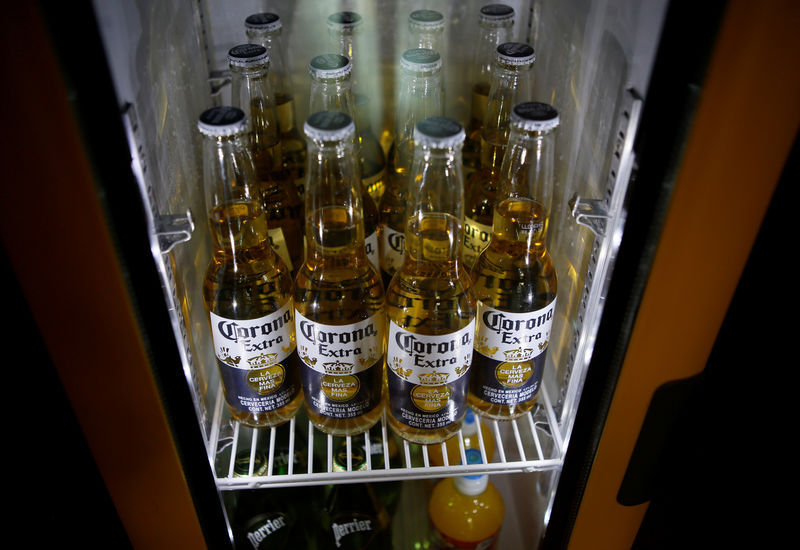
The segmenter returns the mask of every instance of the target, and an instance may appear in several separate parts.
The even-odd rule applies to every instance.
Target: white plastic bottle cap
[[[483,23],[503,23],[513,19],[515,14],[514,9],[510,6],[503,4],[491,4],[483,6],[480,10],[479,21]]]
[[[480,494],[484,492],[488,485],[488,474],[477,474],[473,475],[462,476],[454,478],[454,484],[457,490],[464,494],[472,496]],[[483,464],[480,451],[476,449],[467,449],[465,452],[467,464]]]
[[[304,125],[304,131],[307,136],[312,139],[322,141],[336,141],[348,139],[355,133],[355,125],[353,119],[345,113],[337,111],[319,111],[310,115],[307,119]]]
[[[410,71],[425,72],[433,72],[441,68],[441,57],[439,53],[433,50],[422,48],[414,48],[405,51],[401,57],[401,67],[406,70]]]
[[[496,56],[499,61],[509,65],[519,66],[532,64],[535,60],[535,53],[533,47],[528,44],[516,42],[508,42],[499,45],[496,49]]]
[[[453,119],[446,117],[428,117],[418,122],[415,127],[414,134],[414,140],[419,143],[430,147],[439,148],[447,148],[454,147],[462,143],[465,138],[465,131],[462,125]]]
[[[265,47],[257,44],[241,44],[231,48],[228,53],[228,61],[231,66],[248,67],[262,65],[268,63],[269,59],[269,53]]]
[[[203,112],[198,119],[198,130],[205,135],[217,137],[220,136],[229,136],[245,131],[247,124],[247,120],[244,111],[236,107],[228,106],[220,106],[211,108]]]
[[[409,18],[409,25],[411,29],[426,30],[437,30],[443,28],[445,22],[443,14],[435,10],[423,9],[411,11]]]
[[[261,32],[273,32],[282,28],[282,23],[278,14],[265,12],[266,13],[258,13],[250,15],[245,19],[245,28],[248,30],[253,30]]]
[[[309,71],[312,77],[320,79],[328,79],[341,78],[351,73],[351,61],[345,56],[332,53],[319,55],[313,58],[309,63]]]
[[[525,102],[516,105],[513,107],[510,118],[512,125],[526,131],[549,131],[559,126],[560,122],[558,111],[555,108],[548,104],[540,102]]]
[[[358,13],[350,11],[342,11],[330,15],[327,19],[327,23],[328,27],[337,30],[347,30],[352,29],[358,26],[362,23],[362,18]]]

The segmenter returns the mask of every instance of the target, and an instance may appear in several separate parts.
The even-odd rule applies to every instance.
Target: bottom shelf
[[[445,443],[430,445],[412,444],[399,438],[389,430],[385,417],[369,431],[356,436],[340,437],[327,435],[315,429],[302,411],[288,423],[278,427],[259,429],[244,427],[230,418],[220,398],[216,403],[214,429],[209,440],[209,456],[220,491],[267,486],[272,487],[434,478],[471,474],[544,471],[560,468],[563,458],[563,442],[547,392],[544,386],[540,392],[541,397],[532,411],[513,421],[496,421],[474,416],[483,464],[465,464],[465,441],[468,437],[463,427],[449,443],[451,451]]]

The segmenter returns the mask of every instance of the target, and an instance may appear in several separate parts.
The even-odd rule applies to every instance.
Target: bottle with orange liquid
[[[434,488],[429,503],[429,515],[432,525],[432,549],[446,549],[450,548],[487,550],[495,548],[499,533],[503,523],[505,512],[504,502],[499,492],[488,479],[487,474],[442,479]],[[482,462],[480,452],[475,449],[467,449],[466,456],[468,464],[478,464]]]
[[[462,432],[465,450],[474,449],[480,451],[480,439],[482,439],[488,462],[492,460],[495,449],[495,439],[487,424],[483,422],[480,427],[480,436],[475,415],[471,409],[468,409],[465,416],[462,426]],[[455,465],[460,463],[461,459],[459,440],[458,434],[445,441],[447,457],[447,465]],[[444,466],[443,454],[441,444],[432,444],[427,447],[430,465],[434,466]]]

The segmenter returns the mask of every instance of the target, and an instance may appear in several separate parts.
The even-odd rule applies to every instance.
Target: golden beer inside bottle
[[[210,223],[216,248],[224,252],[230,252],[262,245],[268,240],[267,231],[268,227],[266,214],[257,201],[217,205],[210,212]]]

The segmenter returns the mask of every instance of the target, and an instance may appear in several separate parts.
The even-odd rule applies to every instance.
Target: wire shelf
[[[219,490],[231,490],[274,487],[434,478],[463,475],[545,471],[560,468],[563,460],[563,441],[548,393],[543,386],[539,394],[540,398],[534,409],[516,420],[499,422],[474,415],[480,450],[483,460],[481,464],[466,464],[464,430],[457,432],[459,463],[451,465],[445,443],[430,445],[413,444],[399,438],[389,430],[385,415],[377,425],[365,433],[346,437],[330,436],[315,429],[302,412],[284,426],[261,429],[248,428],[234,421],[228,416],[221,397],[217,400],[209,455]],[[487,456],[487,446],[483,441],[494,441],[492,456]],[[433,454],[439,457],[441,464],[433,464]]]

